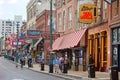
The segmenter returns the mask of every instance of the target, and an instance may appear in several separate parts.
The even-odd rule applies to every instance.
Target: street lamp
[[[18,58],[18,41],[19,41],[18,37],[18,33],[19,29],[18,31],[19,26],[18,21],[16,25],[17,29],[17,37],[16,35],[17,40],[16,51],[16,66],[17,68]]]
[[[53,64],[52,51],[51,52],[52,48],[52,0],[50,0],[50,47],[51,51],[50,49],[50,54],[49,67],[49,73],[53,73]],[[38,0],[38,3],[41,4],[41,0]]]
[[[53,73],[53,65],[52,54],[52,50],[51,52],[52,48],[52,0],[50,0],[50,50],[51,48],[50,53],[50,62],[49,73]]]

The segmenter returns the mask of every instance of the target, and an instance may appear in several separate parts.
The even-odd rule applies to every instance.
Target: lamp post
[[[49,67],[49,73],[53,73],[53,64],[52,51],[51,52],[52,48],[52,0],[50,0],[50,47],[51,51],[50,49],[50,54]],[[37,1],[41,6],[41,0],[37,0]]]
[[[49,73],[53,73],[53,65],[52,54],[52,50],[51,52],[52,48],[52,0],[50,0],[50,50],[51,48],[50,53],[50,60],[49,69]]]
[[[16,52],[16,66],[17,68],[18,58],[18,40],[19,42],[18,35],[18,27],[19,29],[18,25],[19,27],[18,21],[16,25],[17,29],[17,34],[16,39],[17,39]]]

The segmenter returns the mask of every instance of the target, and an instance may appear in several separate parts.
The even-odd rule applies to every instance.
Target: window
[[[67,2],[70,2],[72,0],[67,0]]]
[[[113,41],[113,42],[117,42],[117,29],[113,29],[113,34],[112,32],[113,39],[112,37]]]
[[[57,0],[56,4],[57,2],[57,8],[60,8],[62,5],[62,0]]]
[[[68,10],[68,29],[70,29],[72,25],[72,7],[69,7]]]
[[[119,7],[119,0],[116,0],[114,4],[115,5],[114,8],[114,16],[117,16],[118,15]]]
[[[65,16],[65,10],[63,13],[63,24],[64,30],[65,32],[65,28],[66,24],[65,26],[66,21]]]
[[[103,1],[103,19],[106,19],[107,17],[107,2],[105,1]]]
[[[100,21],[101,19],[101,5],[100,0],[97,0],[97,4],[98,10],[98,16],[97,20]]]
[[[61,24],[62,26],[61,14],[60,12],[58,15],[58,31],[61,32],[62,31],[62,27]]]

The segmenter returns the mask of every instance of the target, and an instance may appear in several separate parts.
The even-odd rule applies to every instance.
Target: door
[[[120,44],[118,47],[118,68],[120,72]]]

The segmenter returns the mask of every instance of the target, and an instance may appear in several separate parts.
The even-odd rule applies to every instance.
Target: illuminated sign
[[[89,4],[81,4],[79,10],[79,21],[82,23],[92,23],[95,19],[97,17],[98,13],[97,11],[98,11],[97,7],[93,4],[87,3]]]
[[[27,30],[27,36],[30,38],[34,37],[32,38],[40,36],[40,31],[38,30]]]

